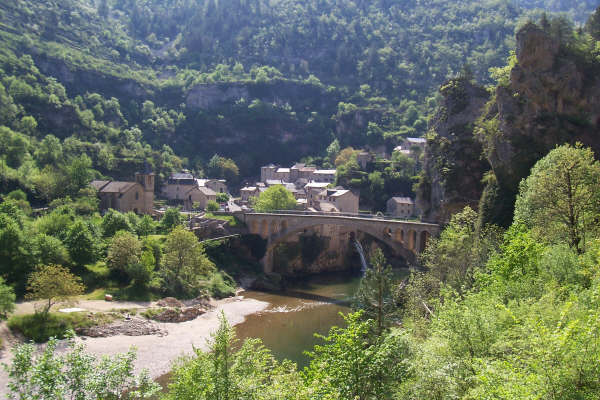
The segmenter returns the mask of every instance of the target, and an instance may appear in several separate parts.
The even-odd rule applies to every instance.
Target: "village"
[[[162,200],[169,206],[180,207],[181,211],[190,213],[207,210],[217,204],[219,208],[208,211],[235,212],[251,211],[254,203],[262,193],[272,186],[281,185],[294,196],[296,201],[295,210],[311,213],[326,213],[357,214],[362,213],[360,207],[360,192],[336,185],[336,169],[322,169],[302,163],[296,163],[289,167],[270,164],[260,168],[260,180],[251,184],[247,184],[239,189],[239,196],[232,196],[233,188],[228,187],[225,179],[197,178],[188,169],[171,174],[159,190],[155,190],[155,175],[147,169],[144,173],[136,173],[134,181],[119,181],[95,180],[90,183],[98,192],[101,210],[114,209],[123,212],[132,211],[139,214],[160,215],[162,210],[156,208],[155,200]],[[418,218],[420,214],[413,198],[402,193],[398,193],[387,199],[385,217],[408,219]],[[425,144],[425,138],[407,138],[403,144],[396,147],[393,151],[409,156],[421,151]],[[364,168],[370,162],[378,155],[385,157],[384,150],[379,149],[380,155],[375,151],[359,151],[356,155],[356,162]]]

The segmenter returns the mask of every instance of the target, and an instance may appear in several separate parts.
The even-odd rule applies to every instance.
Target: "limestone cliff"
[[[447,221],[453,213],[468,205],[475,208],[481,195],[483,174],[489,167],[486,161],[481,159],[482,146],[474,137],[474,122],[481,113],[488,99],[488,92],[483,88],[475,85],[468,79],[463,77],[450,80],[440,89],[443,99],[441,106],[430,124],[421,180],[418,186],[417,197],[418,207],[422,210],[424,220],[439,222]]]
[[[479,205],[487,210],[482,222],[491,222],[506,226],[511,222],[513,205],[520,180],[529,175],[530,168],[551,149],[566,142],[573,143],[578,141],[592,147],[596,154],[600,154],[600,61],[574,34],[553,34],[551,29],[529,23],[517,32],[516,61],[505,71],[509,74],[499,84],[488,103],[484,105],[486,97],[483,90],[456,80],[450,82],[452,91],[445,94],[442,106],[432,124],[425,156],[425,170],[420,183],[418,200],[427,220],[444,222],[450,213],[467,204],[477,205],[477,198],[484,194]],[[485,191],[478,182],[485,174],[489,167],[492,172],[487,175]],[[481,149],[481,162],[475,162]],[[455,96],[455,92],[464,93],[465,97]]]

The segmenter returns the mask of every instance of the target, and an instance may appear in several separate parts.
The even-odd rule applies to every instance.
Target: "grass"
[[[8,326],[11,330],[19,332],[28,339],[38,343],[46,342],[51,337],[55,337],[61,339],[66,337],[68,331],[83,328],[106,324],[112,322],[116,317],[110,314],[100,313],[89,315],[85,312],[79,312],[77,313],[50,313],[46,314],[42,313],[38,313],[22,315],[14,315],[8,321]]]
[[[162,313],[166,309],[161,307],[162,308],[150,308],[144,311],[139,315],[141,315],[147,319],[151,320],[155,319],[156,316]]]

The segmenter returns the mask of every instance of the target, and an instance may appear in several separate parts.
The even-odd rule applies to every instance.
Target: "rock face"
[[[489,167],[486,161],[481,159],[482,147],[474,135],[474,122],[481,113],[488,99],[488,92],[483,88],[475,85],[465,78],[459,78],[448,81],[440,90],[444,100],[430,126],[424,160],[424,170],[417,190],[417,205],[422,210],[424,221],[447,222],[452,214],[468,205],[476,209],[483,189],[481,181],[484,173]]]
[[[531,167],[558,144],[581,142],[600,154],[600,64],[593,56],[571,45],[568,35],[559,38],[530,22],[517,33],[516,61],[507,80],[497,87],[490,101],[484,106],[487,97],[482,89],[463,83],[442,91],[444,102],[433,123],[425,157],[425,169],[418,192],[418,203],[429,221],[445,222],[450,214],[465,205],[477,206],[477,200],[483,190],[478,181],[491,169],[480,205],[489,211],[484,221],[506,226],[512,221],[512,211],[520,180],[529,175]],[[455,92],[467,95],[463,101]],[[483,161],[477,162],[479,156]]]
[[[593,148],[597,154],[600,149],[599,133],[600,123],[600,66],[586,61],[568,49],[561,42],[533,24],[528,24],[517,33],[517,63],[511,70],[509,87],[498,86],[496,93],[496,114],[488,116],[488,120],[497,118],[499,132],[486,132],[485,152],[501,187],[516,193],[519,181],[528,175],[533,164],[558,144],[579,141]]]

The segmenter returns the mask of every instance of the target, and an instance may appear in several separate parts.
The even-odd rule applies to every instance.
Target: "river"
[[[350,302],[360,282],[360,274],[339,273],[314,276],[295,283],[282,292],[276,293],[271,293],[252,291],[243,292],[242,296],[270,303],[269,307],[264,311],[248,316],[245,321],[235,327],[239,339],[253,338],[261,338],[265,346],[271,350],[276,358],[281,360],[285,358],[296,362],[301,369],[308,364],[309,358],[303,352],[312,349],[315,344],[323,342],[313,334],[327,334],[331,326],[343,326],[343,318],[338,314],[350,312]]]

